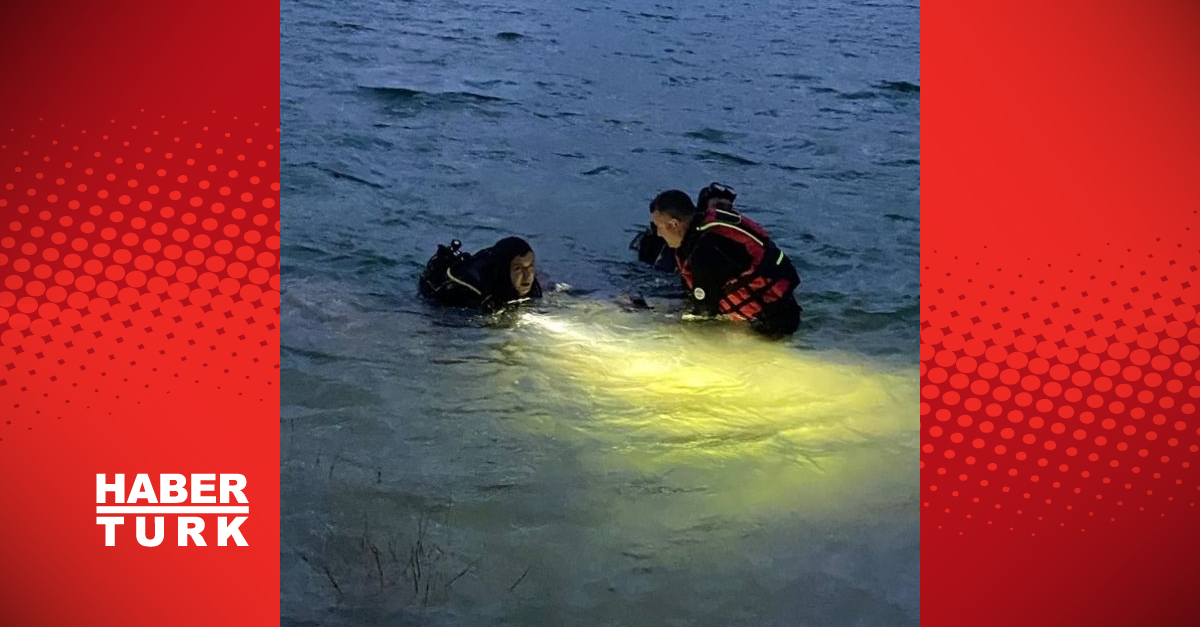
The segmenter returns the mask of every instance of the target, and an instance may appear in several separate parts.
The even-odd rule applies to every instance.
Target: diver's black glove
[[[652,308],[640,294],[622,294],[617,297],[616,301],[621,307],[627,311],[650,310]]]

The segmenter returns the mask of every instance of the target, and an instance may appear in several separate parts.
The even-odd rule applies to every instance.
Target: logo
[[[165,539],[165,519],[174,518],[176,525],[177,546],[208,546],[204,536],[207,517],[216,516],[216,546],[227,546],[231,539],[236,546],[249,546],[239,528],[248,518],[248,501],[243,492],[246,486],[245,476],[240,474],[201,474],[187,476],[180,474],[158,474],[158,492],[149,474],[137,474],[127,492],[124,474],[115,474],[110,484],[106,474],[96,474],[97,524],[105,527],[105,546],[115,546],[117,541],[117,527],[126,524],[125,515],[135,515],[136,539],[141,546],[158,547]],[[146,534],[147,518],[153,518],[154,535]],[[230,515],[244,514],[229,521]]]
[[[706,294],[704,290],[700,287],[696,287],[693,292],[694,297],[698,300],[703,300]]]

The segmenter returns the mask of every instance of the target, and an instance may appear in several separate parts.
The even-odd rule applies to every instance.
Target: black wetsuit
[[[456,247],[439,246],[439,251],[429,261],[419,281],[419,291],[422,296],[444,306],[474,308],[487,312],[494,312],[505,307],[541,297],[543,293],[539,282],[536,278],[531,289],[524,297],[518,296],[510,277],[510,264],[514,258],[531,252],[529,245],[519,238],[511,237],[500,240],[496,245],[473,254],[458,252]]]

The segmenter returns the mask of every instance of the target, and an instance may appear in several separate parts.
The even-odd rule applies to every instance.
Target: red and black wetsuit
[[[801,310],[793,294],[800,281],[798,274],[789,259],[772,241],[764,228],[734,211],[713,208],[696,217],[676,254],[676,259],[695,315],[723,316],[736,321],[748,322],[756,330],[766,335],[778,337],[793,334],[799,326]]]

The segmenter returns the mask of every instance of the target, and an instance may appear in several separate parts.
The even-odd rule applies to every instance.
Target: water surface
[[[281,603],[285,625],[916,625],[918,616],[917,337],[919,217],[919,8],[901,2],[606,2],[287,2],[281,4],[284,223]],[[694,192],[713,179],[737,186],[742,208],[770,229],[801,270],[805,326],[792,340],[772,345],[723,327],[679,325],[667,310],[628,313],[611,303],[618,293],[635,291],[664,301],[679,292],[675,280],[636,266],[626,245],[654,193],[673,186]],[[432,310],[415,299],[415,277],[436,244],[456,236],[475,249],[513,232],[530,239],[549,278],[573,287],[516,318],[490,320]]]

